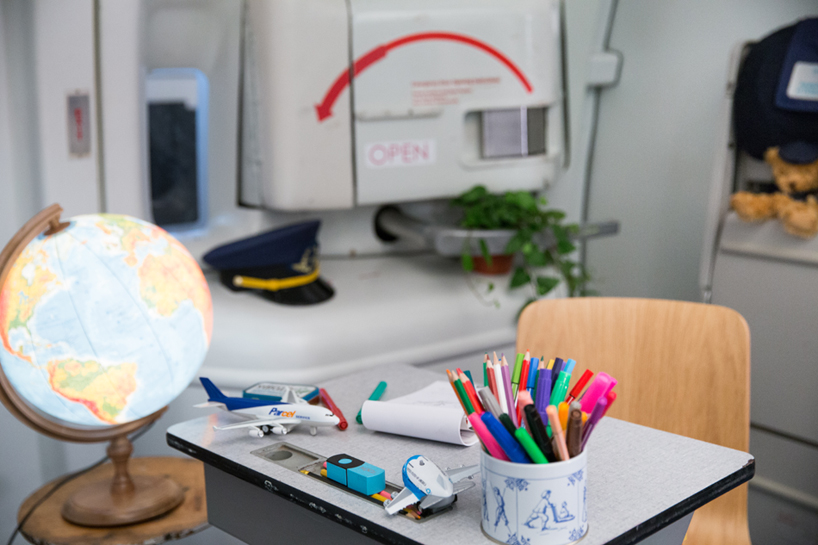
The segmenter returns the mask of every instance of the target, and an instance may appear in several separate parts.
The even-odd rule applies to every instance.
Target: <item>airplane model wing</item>
[[[302,421],[296,419],[280,418],[265,418],[261,419],[249,420],[222,426],[214,426],[214,429],[222,431],[225,430],[237,429],[249,427],[259,427],[264,425],[278,427],[285,427],[289,425],[294,425],[299,423]]]
[[[384,504],[387,514],[392,515],[396,513],[402,509],[419,501],[419,498],[407,487],[400,492],[390,501]]]
[[[448,476],[452,483],[457,483],[463,479],[471,476],[479,472],[479,465],[472,465],[474,466],[469,466],[451,469],[447,469],[444,473]]]

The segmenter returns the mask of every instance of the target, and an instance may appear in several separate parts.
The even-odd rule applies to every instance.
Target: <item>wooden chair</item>
[[[607,415],[631,422],[743,451],[749,451],[750,342],[748,324],[738,312],[724,307],[695,303],[663,300],[591,297],[537,301],[522,311],[518,326],[517,352],[529,349],[534,356],[573,358],[577,363],[573,376],[579,376],[587,367],[595,372],[604,371],[618,379],[617,399]],[[687,534],[686,545],[750,544],[747,516],[747,488],[746,483],[696,511]]]

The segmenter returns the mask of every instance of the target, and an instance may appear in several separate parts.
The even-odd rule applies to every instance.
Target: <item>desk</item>
[[[209,523],[250,543],[288,542],[303,544],[351,543],[442,544],[448,545],[490,543],[481,530],[481,493],[479,485],[459,495],[453,511],[422,522],[387,516],[382,508],[251,453],[282,442],[325,456],[343,452],[385,468],[387,480],[402,485],[401,470],[406,458],[422,453],[443,468],[479,464],[479,446],[469,448],[373,432],[353,421],[361,404],[381,379],[388,383],[384,401],[409,393],[445,376],[409,366],[395,365],[346,376],[322,383],[351,424],[346,431],[321,427],[315,437],[305,428],[297,428],[285,436],[250,437],[245,430],[215,432],[211,426],[238,421],[237,416],[222,412],[171,426],[167,434],[168,445],[205,462]],[[635,543],[669,526],[682,536],[692,511],[749,479],[754,475],[754,458],[749,454],[605,417],[599,424],[588,444],[588,499],[589,529],[581,545]]]

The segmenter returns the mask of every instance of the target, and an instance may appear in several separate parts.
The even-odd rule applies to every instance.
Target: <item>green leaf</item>
[[[492,282],[491,281],[488,285],[488,287],[487,292],[490,293],[494,290],[494,283]]]
[[[523,231],[518,231],[510,240],[505,249],[505,252],[511,254],[515,253],[521,250],[526,243],[530,242],[531,236],[529,232]]]
[[[546,277],[540,276],[536,278],[537,289],[537,293],[540,297],[548,293],[556,287],[559,283],[560,279],[552,277]]]
[[[573,252],[576,248],[572,242],[568,240],[559,240],[557,246],[557,251],[560,255],[564,255]]]
[[[479,239],[479,243],[481,254],[486,263],[488,267],[493,267],[493,261],[491,256],[489,252],[487,244],[484,239]]]
[[[461,255],[461,265],[464,271],[469,272],[473,271],[474,265],[473,259],[470,253],[464,251]]]
[[[510,286],[512,289],[526,284],[530,282],[530,277],[528,273],[525,269],[521,267],[517,267],[514,272],[510,281]]]
[[[537,267],[545,266],[548,264],[546,254],[534,245],[529,251],[524,253],[525,260],[529,265]]]

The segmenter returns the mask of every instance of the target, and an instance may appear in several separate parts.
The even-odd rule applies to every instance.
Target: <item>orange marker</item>
[[[562,428],[563,430],[567,430],[568,417],[569,413],[569,404],[564,402],[560,402],[558,406],[558,414]]]
[[[564,435],[559,419],[557,408],[553,405],[549,405],[546,410],[549,422],[551,426],[552,434],[552,443],[555,451],[562,461],[566,461],[570,459]]]

